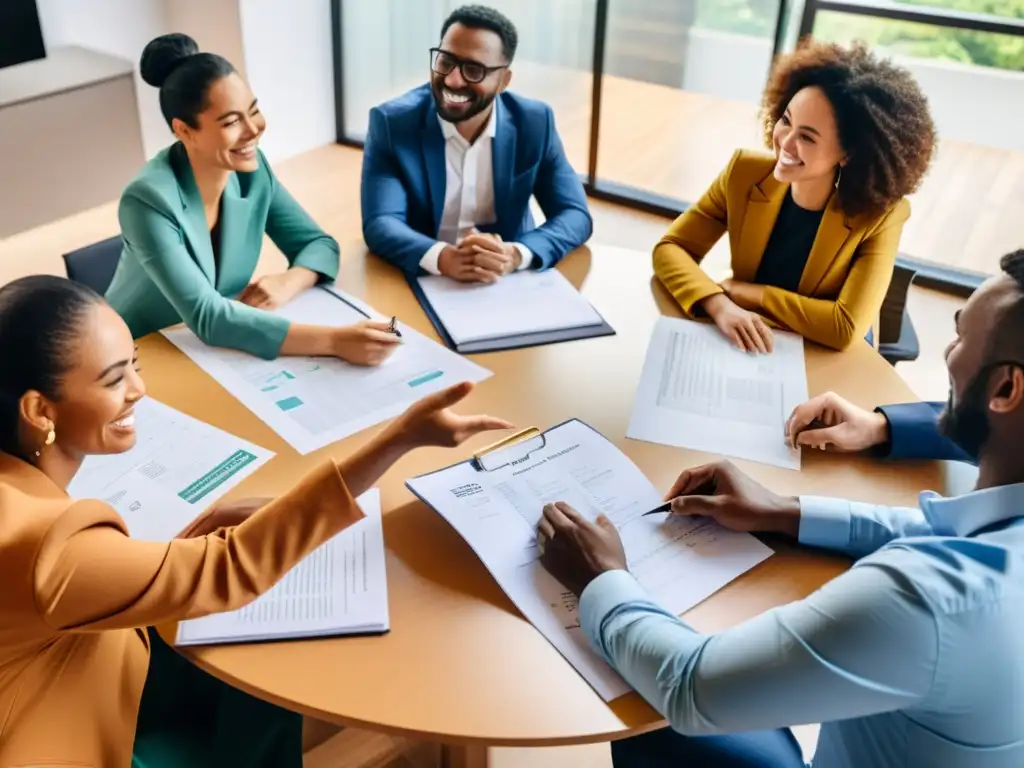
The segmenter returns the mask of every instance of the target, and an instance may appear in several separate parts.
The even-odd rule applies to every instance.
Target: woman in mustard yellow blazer
[[[768,352],[772,347],[771,325],[796,332],[825,346],[841,350],[870,332],[890,282],[902,228],[911,211],[905,196],[916,189],[930,164],[936,136],[927,101],[909,72],[874,57],[862,46],[846,47],[812,42],[778,61],[764,97],[764,131],[772,155],[740,150],[696,204],[681,214],[654,249],[654,272],[689,316],[709,316],[727,337],[746,351]],[[718,284],[700,268],[700,262],[720,237],[727,232],[731,251],[732,277]]]
[[[0,288],[0,425],[0,702],[0,766],[91,766],[108,768],[235,765],[249,768],[301,766],[302,718],[228,687],[187,663],[146,627],[238,608],[265,592],[310,551],[364,515],[353,499],[370,487],[403,453],[423,445],[456,446],[475,433],[512,426],[496,418],[458,416],[449,409],[471,390],[470,384],[457,385],[416,403],[361,450],[343,461],[328,460],[285,495],[264,505],[222,507],[197,520],[183,536],[167,544],[130,539],[121,517],[103,501],[69,499],[66,489],[86,455],[124,453],[136,443],[133,406],[146,391],[136,369],[136,349],[128,326],[99,296],[82,286],[54,276],[31,276]]]

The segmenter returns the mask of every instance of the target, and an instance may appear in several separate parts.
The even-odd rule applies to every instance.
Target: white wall
[[[166,32],[177,32],[187,34],[195,40],[200,50],[215,53],[227,59],[244,77],[246,73],[246,54],[242,33],[239,0],[163,0],[166,8]]]
[[[330,0],[298,0],[270,2],[266,0],[239,0],[241,35],[245,53],[245,66],[250,85],[267,119],[267,130],[260,146],[271,160],[280,160],[335,141],[334,88]]]
[[[153,38],[168,31],[164,0],[36,0],[45,44],[49,48],[66,45],[79,45],[126,59],[134,64],[136,72],[135,81],[144,148],[148,158],[171,141],[171,134],[160,113],[157,91],[143,82],[138,74],[138,60],[145,45]]]
[[[174,140],[160,112],[157,90],[144,83],[138,75],[138,60],[145,45],[157,35],[180,31],[195,38],[201,49],[225,56],[249,81],[267,116],[268,130],[262,149],[275,161],[330,143],[335,140],[330,0],[298,0],[294,2],[259,0],[37,0],[44,39],[48,48],[66,45],[80,45],[124,58],[135,66],[138,103],[145,152],[149,158]]]

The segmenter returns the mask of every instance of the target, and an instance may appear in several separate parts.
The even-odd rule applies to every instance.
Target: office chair
[[[900,263],[898,256],[894,272],[880,311],[878,353],[893,366],[898,362],[917,360],[920,353],[919,343],[915,328],[906,307],[908,292],[916,274],[915,270]]]
[[[119,235],[63,255],[67,275],[69,279],[86,285],[101,295],[105,293],[111,282],[118,264],[122,248],[122,241]]]

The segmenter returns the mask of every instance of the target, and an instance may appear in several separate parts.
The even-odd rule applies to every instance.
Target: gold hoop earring
[[[55,429],[51,427],[46,437],[43,447],[35,451],[35,457],[38,458],[41,456],[43,450],[51,445],[55,442]]]

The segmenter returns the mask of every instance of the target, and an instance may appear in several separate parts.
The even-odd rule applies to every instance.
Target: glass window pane
[[[610,0],[597,177],[601,180],[688,202],[696,201],[727,163],[736,148],[762,146],[758,117],[760,99],[771,61],[778,0],[698,0],[687,2],[664,0]]]
[[[895,0],[895,2],[908,5],[928,6],[934,9],[947,9],[966,13],[990,15],[995,17],[1024,19],[1024,2],[1020,0]]]
[[[569,160],[578,172],[586,173],[589,135],[595,0],[488,0],[487,4],[506,15],[517,28],[519,40],[510,90],[552,105]],[[465,3],[457,0],[342,0],[342,14],[345,135],[356,140],[365,138],[369,108],[427,82],[429,75],[429,49],[438,43],[441,26],[450,12]]]
[[[859,38],[912,72],[927,95],[940,136],[939,150],[921,189],[911,198],[912,214],[904,230],[900,251],[910,256],[952,267],[991,274],[997,271],[1000,256],[1024,244],[1024,130],[1024,38],[822,11],[815,18],[814,37],[846,43]]]

